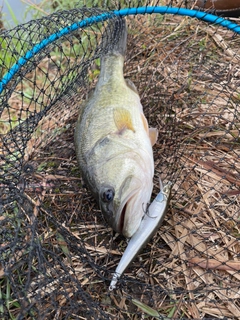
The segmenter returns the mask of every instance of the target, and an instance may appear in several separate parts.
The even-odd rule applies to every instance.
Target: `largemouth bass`
[[[118,41],[101,59],[100,75],[94,91],[85,103],[79,114],[75,132],[75,143],[77,159],[82,173],[82,177],[98,202],[101,210],[107,221],[115,231],[129,238],[135,233],[139,226],[151,196],[153,185],[154,164],[152,146],[157,141],[157,130],[149,127],[145,117],[138,93],[133,83],[129,80],[125,80],[123,75],[124,57],[126,49],[127,35],[126,23],[123,19],[123,28]],[[118,33],[121,31],[117,25]]]
[[[126,269],[139,253],[146,245],[152,237],[156,232],[160,226],[166,213],[170,197],[171,187],[171,183],[166,184],[163,188],[162,184],[160,179],[160,185],[161,189],[156,197],[149,207],[138,229],[129,241],[127,246],[119,263],[114,274],[111,282],[109,288],[110,291],[116,288],[116,285],[118,280]]]

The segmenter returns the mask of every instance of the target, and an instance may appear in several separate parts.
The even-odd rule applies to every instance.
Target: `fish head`
[[[102,213],[110,226],[117,232],[124,235],[125,237],[130,238],[135,233],[139,226],[145,212],[152,193],[153,184],[151,179],[150,183],[143,183],[142,180],[134,176],[129,176],[120,184],[118,184],[117,181],[113,184],[109,185],[103,185],[100,187],[99,198],[99,202]]]

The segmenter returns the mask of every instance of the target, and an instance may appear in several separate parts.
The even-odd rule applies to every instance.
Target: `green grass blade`
[[[142,310],[144,313],[148,315],[157,318],[155,319],[169,320],[171,319],[162,315],[157,311],[154,309],[143,303],[138,300],[134,299],[131,299],[132,303]]]
[[[19,23],[19,22],[10,5],[8,1],[9,0],[4,0],[5,3],[10,13],[12,19],[15,25],[18,25]]]

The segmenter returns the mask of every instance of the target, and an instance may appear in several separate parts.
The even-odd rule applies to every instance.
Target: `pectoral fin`
[[[130,112],[126,109],[122,108],[117,108],[115,109],[114,110],[114,115],[113,113],[114,118],[114,122],[120,134],[121,133],[126,129],[131,130],[134,132],[135,132],[133,125],[131,116]]]
[[[152,146],[156,143],[158,136],[158,130],[155,128],[149,128],[149,136]]]

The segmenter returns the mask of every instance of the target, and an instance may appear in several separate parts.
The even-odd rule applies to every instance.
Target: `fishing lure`
[[[160,178],[160,191],[154,200],[148,208],[147,212],[142,220],[139,228],[134,234],[129,241],[126,249],[115,271],[111,282],[109,288],[110,291],[115,290],[116,286],[118,280],[129,265],[149,241],[158,229],[161,224],[166,213],[170,197],[172,183],[170,182],[163,187],[161,180]]]

